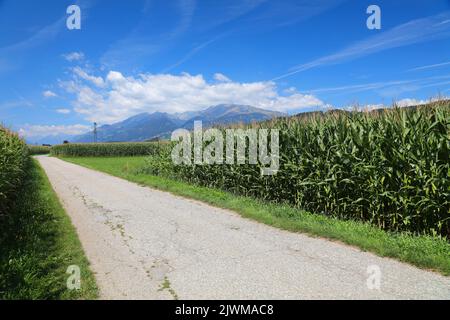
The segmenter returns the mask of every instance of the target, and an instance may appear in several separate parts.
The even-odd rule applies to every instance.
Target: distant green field
[[[55,156],[78,156],[82,157],[97,156],[132,156],[153,155],[157,153],[162,145],[166,145],[166,142],[134,142],[132,143],[72,143],[53,146],[51,149],[51,154]]]
[[[270,203],[249,197],[238,196],[218,189],[203,187],[159,176],[148,175],[143,172],[147,165],[147,157],[74,157],[61,159],[77,164],[154,188],[170,192],[177,195],[202,201],[215,206],[232,210],[248,218],[283,229],[295,232],[303,232],[315,236],[319,236],[340,241],[374,253],[381,256],[390,257],[413,264],[422,268],[435,270],[450,276],[450,243],[442,238],[429,236],[415,236],[408,233],[399,232],[395,233],[384,231],[367,223],[356,221],[346,221],[307,212],[285,204],[278,204]]]
[[[47,146],[40,146],[32,145],[28,145],[29,154],[32,155],[40,155],[49,154],[51,150],[51,148]]]

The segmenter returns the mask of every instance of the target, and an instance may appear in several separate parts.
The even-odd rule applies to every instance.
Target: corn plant
[[[40,146],[32,145],[28,145],[29,154],[32,155],[42,155],[49,154],[50,152],[50,147],[46,146]]]
[[[111,143],[79,144],[66,144],[54,146],[51,149],[51,154],[57,156],[93,157],[96,156],[131,156],[150,155],[155,154],[162,145],[167,144],[164,142],[144,142],[140,143]]]
[[[258,165],[171,165],[167,152],[149,162],[147,168],[149,173],[162,174],[206,186],[220,188],[237,194],[246,195],[270,201],[287,203],[316,213],[338,218],[366,221],[386,230],[434,234],[450,237],[450,163],[449,159],[450,137],[450,104],[446,103],[413,108],[396,108],[371,112],[330,112],[303,117],[292,117],[253,124],[252,127],[280,129],[280,170],[276,176],[261,176]]]
[[[16,134],[3,127],[0,126],[0,217],[7,213],[15,197],[20,190],[24,178],[28,157],[28,150],[23,140]]]

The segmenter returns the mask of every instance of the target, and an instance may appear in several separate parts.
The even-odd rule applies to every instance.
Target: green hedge
[[[148,160],[146,171],[151,174],[163,175],[262,199],[281,203],[286,202],[315,213],[338,218],[368,221],[386,230],[433,234],[450,237],[450,163],[449,159],[450,139],[450,106],[449,103],[410,109],[396,109],[374,112],[330,112],[305,118],[288,118],[252,125],[256,127],[280,129],[280,170],[276,176],[260,176],[260,165],[173,165],[168,151]]]
[[[70,157],[75,156],[83,157],[98,156],[133,156],[152,155],[157,153],[161,145],[167,144],[163,142],[143,142],[141,143],[103,143],[81,144],[66,144],[54,146],[51,149],[51,154],[57,156],[66,156]]]
[[[20,189],[24,178],[28,157],[28,149],[24,141],[16,134],[5,128],[0,125],[0,216],[6,214],[10,208],[12,203]]]

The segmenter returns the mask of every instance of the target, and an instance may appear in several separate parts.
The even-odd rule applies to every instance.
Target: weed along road
[[[39,156],[39,160],[74,224],[97,279],[101,299],[347,299],[450,299],[450,278],[390,259],[379,257],[339,243],[281,230],[246,219],[232,212],[158,191],[51,157]]]

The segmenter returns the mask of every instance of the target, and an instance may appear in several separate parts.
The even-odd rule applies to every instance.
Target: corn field
[[[54,146],[51,149],[51,155],[58,156],[76,157],[115,156],[134,156],[151,155],[157,153],[161,145],[167,143],[161,142],[144,142],[140,143],[111,143],[79,144],[66,144]]]
[[[40,146],[32,145],[28,145],[29,154],[32,155],[40,155],[49,154],[50,152],[50,147],[46,146]]]
[[[21,185],[23,181],[28,158],[28,150],[23,140],[16,134],[3,127],[0,126],[0,216],[6,214],[10,208],[13,201],[18,192],[20,192]]]
[[[281,203],[287,203],[312,212],[341,219],[351,219],[369,222],[385,230],[441,235],[450,238],[450,166],[449,159],[450,137],[450,106],[448,103],[408,109],[398,108],[373,112],[329,112],[304,118],[292,117],[251,125],[260,128],[275,128],[280,130],[280,169],[275,176],[261,176],[259,165],[172,165],[168,148],[162,150],[159,156],[147,159],[146,173],[172,177],[205,186],[218,188],[238,194]]]

